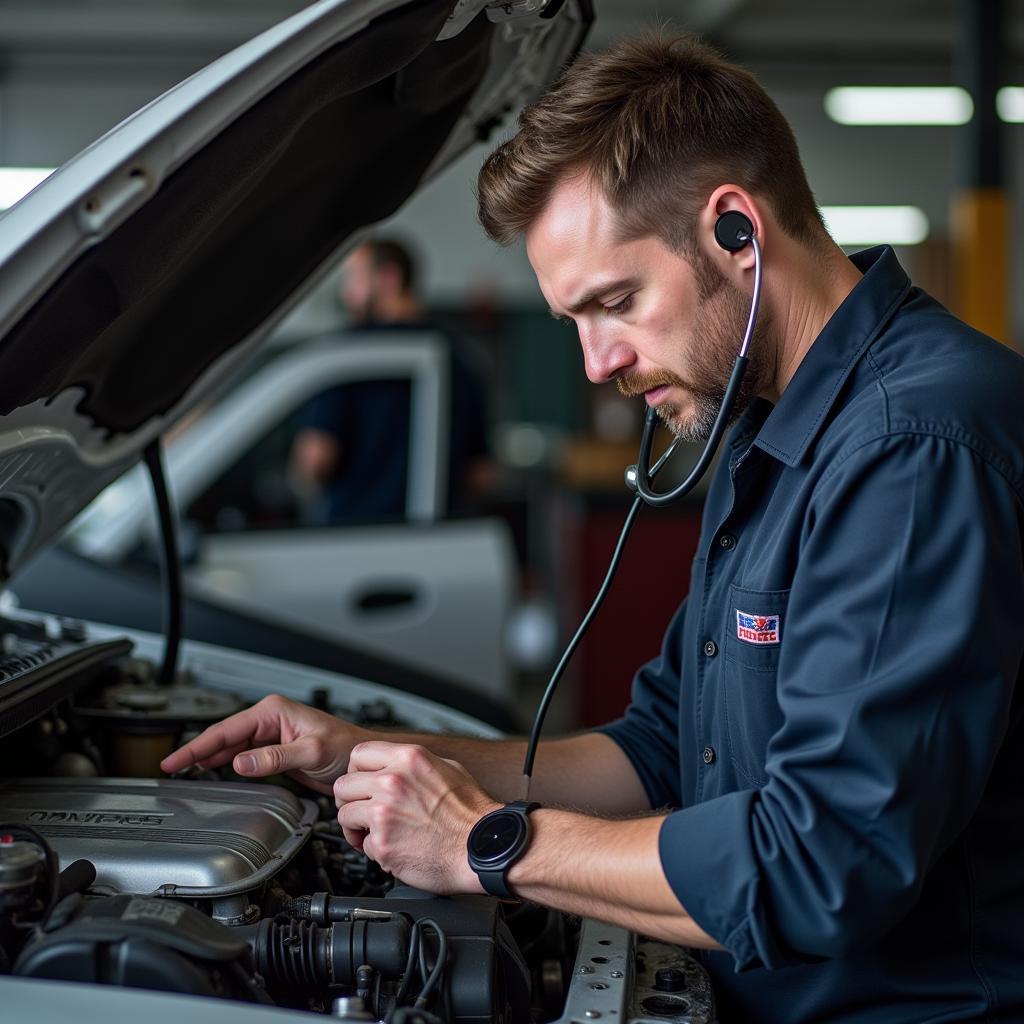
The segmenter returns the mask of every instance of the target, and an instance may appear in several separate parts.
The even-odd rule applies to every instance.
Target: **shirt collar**
[[[890,246],[880,246],[853,254],[850,259],[864,275],[835,312],[812,344],[777,403],[765,420],[754,443],[789,466],[797,466],[826,419],[851,371],[905,298],[912,285]]]

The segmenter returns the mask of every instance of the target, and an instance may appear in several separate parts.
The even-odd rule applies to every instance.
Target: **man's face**
[[[368,246],[359,246],[345,259],[339,293],[342,303],[349,316],[357,323],[370,322],[374,318],[376,297],[376,274],[372,254]]]
[[[716,417],[749,314],[749,299],[735,288],[702,253],[689,263],[652,236],[624,242],[617,237],[615,215],[599,188],[580,176],[560,182],[543,212],[526,232],[527,253],[554,316],[572,318],[577,324],[588,378],[596,383],[614,380],[624,394],[642,396],[676,435],[689,440],[706,440]],[[737,415],[770,380],[770,330],[763,313],[749,353],[751,361],[736,408]]]

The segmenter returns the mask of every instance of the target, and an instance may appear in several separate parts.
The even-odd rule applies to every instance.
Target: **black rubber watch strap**
[[[505,805],[505,810],[519,810],[527,814],[541,806],[539,802],[529,802],[520,800],[511,802]]]
[[[529,831],[527,831],[526,840],[520,848],[512,853],[511,857],[500,865],[492,868],[477,867],[470,859],[470,863],[477,875],[485,891],[492,896],[503,899],[518,899],[509,887],[506,876],[509,869],[524,853],[529,843]],[[499,810],[519,813],[525,818],[530,812],[540,807],[538,802],[514,801]],[[486,815],[480,822],[486,821],[491,815]],[[490,812],[495,814],[500,812]]]
[[[508,887],[505,876],[508,868],[493,871],[477,870],[477,874],[484,889],[489,895],[503,899],[517,899],[515,895]]]

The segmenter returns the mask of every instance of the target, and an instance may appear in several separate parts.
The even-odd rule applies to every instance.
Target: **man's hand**
[[[476,875],[467,863],[467,837],[474,824],[485,814],[502,806],[482,791],[466,769],[453,760],[440,758],[418,745],[374,741],[361,743],[352,749],[348,772],[334,783],[334,797],[339,808],[338,819],[348,842],[407,884],[438,894],[483,892]]]
[[[370,738],[371,733],[326,713],[273,694],[253,706],[215,724],[160,762],[163,772],[174,773],[192,765],[207,768],[217,767],[231,761],[238,775],[259,777],[283,773],[321,793],[330,794],[335,780],[345,773],[353,746]]]

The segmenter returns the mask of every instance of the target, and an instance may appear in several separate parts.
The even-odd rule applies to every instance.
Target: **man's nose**
[[[578,326],[587,377],[593,383],[604,383],[610,381],[635,362],[636,357],[632,348],[621,338],[616,338],[613,332],[609,332],[602,327],[580,319]]]

